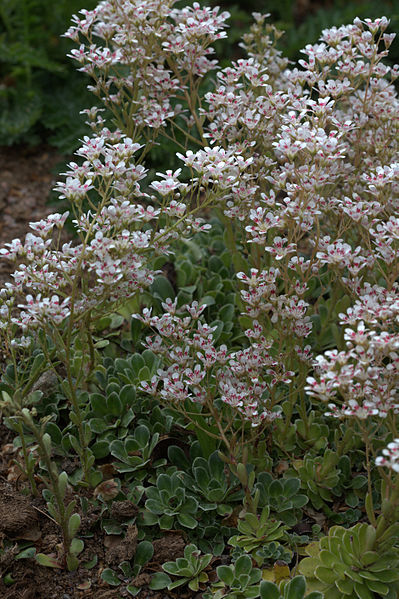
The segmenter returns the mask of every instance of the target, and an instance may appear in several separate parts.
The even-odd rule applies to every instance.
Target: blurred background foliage
[[[307,44],[317,42],[323,29],[353,22],[355,17],[363,18],[374,18],[385,16],[391,20],[389,32],[399,32],[399,0],[238,0],[234,2],[227,0],[208,0],[207,4],[213,6],[220,6],[231,13],[230,24],[231,28],[229,37],[230,45],[225,53],[234,50],[242,35],[250,26],[253,12],[271,13],[270,19],[279,29],[284,30],[285,34],[279,43],[286,57],[295,62],[301,57],[300,51]],[[390,62],[399,63],[399,41],[396,39],[390,50]]]
[[[70,40],[60,37],[68,28],[71,16],[82,8],[91,9],[96,6],[97,0],[5,0],[0,0],[0,145],[26,144],[33,145],[45,142],[57,148],[61,153],[70,154],[76,149],[79,140],[87,131],[80,110],[93,104],[94,97],[86,90],[87,78],[76,71],[75,62],[65,56],[73,46]],[[316,42],[322,29],[332,26],[350,23],[356,16],[373,18],[384,15],[391,19],[390,31],[399,31],[399,0],[235,0],[206,0],[205,4],[213,6],[219,5],[231,13],[229,41],[218,42],[217,53],[223,66],[243,55],[238,43],[252,21],[251,12],[267,12],[271,14],[271,21],[286,32],[282,40],[282,49],[291,60],[296,61],[300,55],[299,50],[308,43]],[[391,49],[390,61],[399,63],[399,43],[396,39]],[[165,160],[165,148],[162,150],[163,159],[155,153],[151,158],[158,169]],[[182,0],[179,5],[189,3]]]
[[[76,72],[75,63],[65,56],[73,46],[71,41],[61,36],[69,26],[72,14],[76,13],[82,8],[92,9],[97,5],[97,0],[0,0],[0,145],[11,145],[19,143],[34,145],[44,141],[56,147],[63,153],[71,152],[76,146],[77,140],[86,130],[83,117],[78,112],[93,103],[92,95],[86,89],[87,81],[81,74]]]

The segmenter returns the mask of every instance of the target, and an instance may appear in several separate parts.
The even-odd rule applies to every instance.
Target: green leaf
[[[353,592],[353,581],[348,579],[349,578],[346,578],[342,580],[337,580],[335,584],[336,584],[337,588],[344,594],[347,595],[351,595]]]
[[[139,341],[141,333],[144,327],[143,326],[142,322],[136,318],[132,317],[131,320],[130,332],[132,341],[135,345]]]
[[[45,433],[42,438],[43,445],[45,446],[45,449],[48,454],[51,455],[52,449],[52,444],[50,435],[47,433]]]
[[[146,564],[152,558],[154,551],[152,543],[144,540],[138,544],[134,558],[134,564],[142,566]]]
[[[278,587],[273,582],[267,581],[261,581],[260,586],[260,598],[263,599],[281,599],[281,596]]]
[[[391,571],[388,570],[384,572],[378,572],[378,579],[382,582],[386,583],[397,582],[398,576],[396,569],[395,569]]]
[[[291,580],[286,586],[284,590],[284,599],[301,599],[305,596],[306,586],[305,578],[302,576],[297,576]]]
[[[71,543],[70,548],[70,553],[76,556],[78,555],[83,551],[84,547],[84,542],[80,539],[74,538]]]
[[[126,579],[133,576],[133,572],[132,567],[129,561],[125,560],[119,564],[119,567],[123,573]]]
[[[59,474],[58,479],[58,491],[60,495],[63,499],[65,497],[67,485],[68,483],[68,477],[67,473],[64,471]]]
[[[91,449],[96,459],[101,459],[109,455],[109,449],[110,445],[108,441],[103,440],[95,443],[91,446]]]
[[[158,516],[150,511],[144,511],[142,516],[143,518],[143,524],[147,526],[152,526],[158,523]],[[146,505],[147,507],[147,503],[146,501]]]
[[[198,524],[197,520],[188,514],[177,514],[177,519],[182,526],[192,529],[194,529]]]
[[[102,349],[106,347],[110,344],[110,341],[108,339],[104,339],[96,342],[93,347],[97,349]]]
[[[134,439],[138,442],[139,446],[143,448],[147,446],[149,441],[150,436],[150,432],[147,426],[143,425],[140,425],[135,429],[134,434]]]
[[[76,570],[79,566],[79,560],[75,555],[69,554],[66,556],[67,570],[71,572]]]
[[[150,582],[149,587],[152,590],[158,590],[162,589],[167,588],[170,583],[172,582],[170,578],[167,574],[159,572],[156,572],[152,577]]]
[[[98,562],[98,556],[95,554],[91,560],[82,564],[83,567],[89,570],[96,566]]]
[[[369,580],[367,584],[368,588],[372,591],[380,595],[384,596],[388,594],[389,590],[389,586],[388,586],[382,582]]]
[[[130,406],[135,402],[136,398],[136,390],[134,386],[130,384],[127,384],[121,389],[119,393],[119,397],[124,406]]]
[[[201,297],[200,305],[202,305],[211,306],[215,304],[215,298],[209,295],[207,295],[202,298]]]
[[[252,567],[251,558],[247,555],[242,555],[236,560],[235,565],[235,571],[236,577],[238,577],[242,575],[246,575],[247,573],[251,571]]]
[[[217,567],[216,570],[218,578],[224,582],[227,586],[231,586],[233,584],[234,578],[234,573],[232,567],[222,565]]]
[[[123,408],[122,403],[117,393],[111,393],[109,397],[107,399],[107,412],[113,415],[114,416],[119,416],[122,414]]]
[[[207,424],[204,417],[200,415],[195,415],[190,416],[193,423],[191,427],[189,427],[193,429],[200,445],[203,456],[207,458],[216,450],[218,445],[218,441],[210,436],[206,431],[209,431],[212,435],[216,432],[215,428]],[[195,426],[196,421],[205,431],[200,429]]]
[[[6,586],[10,586],[14,584],[16,581],[16,579],[9,573],[7,574],[5,574],[3,578],[3,581]]]
[[[168,530],[172,529],[173,523],[173,516],[169,516],[165,514],[159,518],[159,524],[160,528],[164,530]]]
[[[133,585],[129,584],[128,586],[127,584],[126,590],[130,595],[135,596],[140,593],[141,589],[141,587],[137,587]]]
[[[52,556],[41,553],[37,553],[35,557],[36,561],[41,565],[47,567],[62,569],[62,567],[56,558],[52,557]]]
[[[60,445],[62,440],[62,433],[60,429],[56,424],[52,422],[48,422],[45,429],[48,434],[50,435],[52,442],[56,445]]]
[[[168,457],[171,462],[181,470],[189,470],[191,466],[191,463],[186,456],[183,450],[177,446],[173,445],[168,447]]]
[[[313,578],[315,575],[315,571],[316,567],[320,564],[319,560],[315,557],[315,558],[311,557],[307,557],[301,561],[298,568],[300,573],[302,574],[307,578]]]
[[[98,393],[92,393],[90,396],[90,402],[93,412],[98,416],[103,416],[107,415],[107,406],[105,397],[102,394]]]
[[[79,528],[81,523],[81,519],[79,514],[77,513],[73,513],[69,519],[68,526],[68,534],[70,539],[74,538]]]
[[[154,296],[159,298],[163,301],[169,298],[172,300],[175,298],[175,292],[169,280],[163,276],[160,276],[155,278],[155,279],[151,285],[150,289]]]
[[[364,566],[368,566],[378,561],[379,555],[378,556],[378,551],[366,551],[362,554],[361,559],[362,563]]]
[[[335,564],[338,560],[336,556],[332,553],[326,550],[322,550],[319,555],[321,561],[323,565],[328,567],[329,568],[333,568]]]
[[[318,566],[315,571],[315,575],[317,579],[324,583],[329,584],[334,584],[339,577],[337,576],[337,572],[334,571],[329,568],[322,566]]]
[[[224,328],[224,323],[220,320],[215,320],[209,325],[212,327],[216,327],[212,335],[215,342],[218,340]]]
[[[219,319],[223,321],[224,322],[228,322],[233,320],[235,312],[235,306],[232,304],[226,304],[219,310],[218,315]]]
[[[18,553],[15,557],[15,559],[27,559],[35,557],[36,552],[36,548],[34,547],[29,547]]]
[[[38,377],[42,370],[42,366],[46,363],[46,359],[43,353],[40,353],[35,357],[32,365],[30,369],[30,380],[34,380]]]
[[[101,579],[108,583],[109,585],[114,586],[119,586],[121,583],[121,581],[113,570],[109,568],[105,568],[101,574]]]
[[[80,444],[78,440],[74,435],[70,434],[69,433],[68,437],[71,447],[75,450],[78,455],[81,451],[81,449]]]
[[[168,590],[173,590],[173,589],[184,585],[188,582],[189,578],[186,577],[172,582],[167,586]]]
[[[105,532],[109,535],[121,535],[123,531],[122,527],[118,524],[111,520],[104,520],[102,525]]]
[[[372,592],[363,584],[362,584],[355,582],[354,585],[355,590],[356,594],[359,599],[374,599]]]

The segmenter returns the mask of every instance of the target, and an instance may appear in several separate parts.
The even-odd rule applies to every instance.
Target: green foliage
[[[147,499],[145,503],[146,510],[143,515],[143,522],[147,525],[151,525],[158,524],[161,529],[172,529],[175,521],[181,526],[191,529],[195,528],[199,524],[195,518],[198,508],[198,503],[196,499],[190,495],[186,495],[186,490],[183,485],[183,477],[181,472],[175,472],[171,475],[166,474],[160,474],[157,478],[155,486],[148,487],[146,490]]]
[[[325,502],[332,502],[334,495],[333,490],[339,483],[340,471],[338,467],[339,456],[331,450],[327,449],[323,456],[312,457],[306,455],[303,460],[294,461],[293,466],[301,481],[301,488],[305,489],[310,500],[315,508],[319,509],[325,505]]]
[[[317,591],[315,591],[305,595],[306,591],[306,582],[304,576],[296,576],[284,586],[283,591],[280,591],[279,587],[274,583],[267,581],[262,581],[260,584],[260,599],[302,599],[306,596],[307,599],[323,599],[323,594]]]
[[[204,593],[203,599],[237,599],[248,599],[255,598],[260,596],[260,588],[259,584],[262,574],[261,570],[253,567],[251,558],[247,555],[242,555],[237,559],[235,563],[228,566],[219,566],[216,570],[218,581],[211,585],[211,593]]]
[[[236,490],[239,483],[237,479],[232,475],[227,476],[226,466],[220,458],[217,451],[212,453],[207,460],[201,456],[190,455],[191,460],[188,460],[181,448],[175,446],[171,446],[168,451],[168,456],[171,462],[184,471],[184,483],[186,487],[201,497],[200,509],[205,510],[209,510],[216,509],[219,515],[224,516],[230,514],[232,510],[231,505],[232,502],[242,499],[242,490]]]
[[[101,574],[101,579],[111,586],[115,587],[121,585],[123,580],[135,578],[138,576],[142,569],[151,559],[153,555],[153,545],[148,541],[142,541],[137,546],[133,560],[129,561],[122,561],[118,567],[119,572],[117,572],[113,569],[109,568],[104,569]],[[133,584],[128,584],[126,589],[131,596],[135,596],[139,593],[141,589]]]
[[[307,557],[300,563],[299,570],[307,579],[311,589],[323,591],[325,599],[341,599],[345,597],[352,599],[373,599],[377,597],[385,597],[389,599],[396,597],[399,590],[398,576],[399,562],[399,552],[396,546],[399,529],[399,525],[395,524],[389,527],[380,537],[374,527],[365,523],[358,523],[354,527],[347,529],[337,526],[331,528],[328,535],[308,548],[308,554],[312,557]]]
[[[158,589],[165,588],[169,590],[173,590],[179,586],[188,585],[189,589],[195,592],[199,590],[202,585],[208,581],[208,574],[204,571],[209,565],[212,559],[212,554],[201,555],[201,553],[194,544],[189,544],[184,550],[184,557],[177,558],[176,561],[168,561],[162,565],[163,570],[169,575],[173,576],[176,579],[172,581],[169,576],[155,575],[152,580],[150,587]]]
[[[279,541],[286,538],[285,532],[289,528],[281,523],[282,522],[270,517],[270,511],[269,507],[264,507],[260,516],[250,513],[246,513],[243,518],[239,519],[237,527],[241,534],[233,536],[228,541],[230,545],[244,549],[247,553],[251,553],[260,548],[264,545],[272,541]]]
[[[338,491],[344,498],[347,505],[352,508],[356,508],[364,498],[367,485],[367,477],[362,474],[355,474],[352,472],[351,461],[348,455],[342,455],[339,460],[337,466],[340,472],[338,488],[334,490],[337,495]]]
[[[113,358],[109,357],[104,359],[104,367],[99,369],[96,373],[97,379],[100,385],[104,387],[107,383],[112,383],[117,384],[121,390],[121,384],[138,385],[141,381],[149,381],[159,366],[160,362],[158,358],[149,350],[145,350],[141,353],[133,353],[124,358],[119,357]]]
[[[110,450],[110,444],[114,438],[124,439],[128,433],[129,426],[132,422],[135,415],[131,406],[134,405],[136,394],[134,385],[124,385],[118,389],[111,382],[107,387],[105,395],[98,392],[90,394],[89,400],[91,409],[88,415],[89,428],[97,440],[92,448],[94,455],[98,458],[102,458],[109,454]]]
[[[85,87],[84,79],[75,73],[75,69],[66,55],[71,46],[70,42],[60,37],[64,32],[71,15],[81,9],[81,0],[61,0],[55,3],[50,3],[43,0],[3,0],[0,9],[0,49],[2,57],[2,65],[0,69],[0,145],[8,145],[24,142],[35,144],[45,137],[64,152],[72,152],[86,129],[79,111],[91,102],[90,96]],[[85,4],[86,9],[94,8],[96,0],[89,0]],[[55,130],[53,135],[48,133]]]
[[[216,218],[211,219],[212,228],[209,232],[196,234],[192,239],[183,241],[176,251],[174,262],[174,266],[176,277],[177,295],[165,277],[159,277],[154,283],[155,298],[159,300],[150,299],[155,308],[161,312],[160,300],[177,296],[177,305],[181,306],[194,300],[206,305],[205,316],[211,326],[218,326],[213,337],[221,344],[231,340],[238,344],[246,341],[238,323],[238,310],[240,300],[233,283],[234,270],[232,254],[226,247],[224,229],[220,221]]]
[[[271,541],[252,551],[251,556],[259,568],[267,566],[272,566],[277,562],[290,563],[292,559],[292,552],[278,542]],[[233,561],[234,561],[247,552],[245,550],[237,546],[231,551],[231,556]]]
[[[300,509],[309,502],[306,495],[299,493],[301,486],[301,480],[297,478],[292,478],[274,479],[269,473],[263,472],[256,478],[255,491],[259,493],[259,506],[269,506],[271,511],[277,513],[282,522],[290,526],[294,526],[298,520],[301,513]]]
[[[316,413],[312,410],[309,415],[306,423],[301,419],[297,419],[294,424],[295,424],[296,441],[301,448],[305,450],[313,449],[313,450],[318,451],[324,448],[327,444],[328,431],[328,427],[325,423],[316,422]]]
[[[159,440],[158,432],[151,436],[149,429],[145,425],[141,425],[134,429],[134,433],[123,440],[116,439],[111,443],[110,450],[111,455],[118,459],[119,462],[114,464],[117,471],[123,473],[131,473],[143,469],[149,462],[153,451]]]

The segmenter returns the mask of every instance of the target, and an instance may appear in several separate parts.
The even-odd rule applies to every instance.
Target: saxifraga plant
[[[292,68],[276,46],[280,33],[259,14],[243,42],[248,57],[208,77],[217,64],[210,59],[212,43],[224,37],[228,14],[202,7],[175,8],[173,0],[147,0],[125,3],[109,0],[76,15],[66,35],[80,45],[70,54],[95,82],[90,88],[109,113],[96,105],[86,111],[93,136],[85,137],[63,180],[56,187],[61,199],[69,201],[77,242],[62,243],[62,232],[69,213],[55,214],[30,225],[33,233],[5,245],[0,254],[17,263],[12,281],[0,293],[1,336],[13,366],[10,394],[18,418],[34,382],[27,371],[21,376],[17,366],[36,346],[43,356],[34,377],[53,369],[71,420],[70,445],[81,461],[81,485],[90,486],[98,481],[91,444],[94,436],[86,417],[91,410],[89,388],[101,359],[102,342],[96,340],[96,324],[113,311],[127,307],[149,332],[142,345],[159,360],[154,375],[139,377],[139,392],[152,396],[182,418],[209,456],[216,448],[243,488],[246,510],[256,513],[255,472],[248,460],[249,449],[266,440],[273,450],[273,428],[279,420],[279,449],[292,442],[291,421],[298,414],[303,424],[297,426],[301,448],[324,449],[323,456],[306,456],[302,465],[303,480],[316,507],[330,501],[339,479],[326,435],[309,408],[329,404],[323,417],[348,419],[365,448],[368,488],[367,514],[374,527],[377,519],[370,501],[373,442],[367,435],[368,423],[384,421],[377,434],[397,439],[397,331],[399,223],[397,216],[399,103],[394,85],[399,69],[383,63],[395,36],[387,33],[388,18],[356,20],[352,24],[322,31],[321,44],[307,46],[297,68]],[[232,257],[234,302],[221,319],[208,319],[206,296],[189,302],[154,294],[160,286],[157,258],[175,250],[176,243],[213,227],[199,218],[212,210],[224,229],[224,243]],[[167,527],[175,519],[188,528],[195,527],[196,500],[181,490],[171,502],[176,476],[160,474],[155,486],[147,488],[148,523]],[[174,141],[182,169],[162,173],[143,188],[146,154],[164,138]],[[399,491],[397,482],[381,474],[387,484],[381,507],[388,522]],[[120,462],[132,467],[124,446],[112,441]],[[236,308],[241,335],[229,338]],[[142,307],[138,297],[147,289],[155,300]],[[253,587],[258,574],[245,582],[240,573],[239,585]],[[26,462],[26,472],[33,481],[32,463]],[[312,474],[322,470],[314,489]],[[343,295],[348,297],[340,313],[338,305]],[[319,429],[324,435],[320,446],[315,438]],[[166,504],[173,513],[161,514]]]

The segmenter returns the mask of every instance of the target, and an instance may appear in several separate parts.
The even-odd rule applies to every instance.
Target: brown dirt
[[[41,498],[35,498],[21,494],[28,491],[21,488],[21,492],[17,492],[14,485],[0,479],[0,598],[5,599],[83,599],[123,599],[131,597],[124,586],[131,580],[121,580],[121,586],[114,589],[101,579],[101,573],[106,568],[113,568],[115,572],[120,573],[117,565],[123,561],[132,559],[137,545],[137,529],[135,525],[128,526],[124,537],[113,535],[107,536],[98,525],[99,510],[90,510],[86,516],[82,516],[81,534],[84,535],[85,548],[80,557],[80,566],[76,572],[69,572],[64,569],[48,568],[39,565],[33,558],[14,559],[21,550],[21,545],[35,547],[37,553],[44,553],[57,559],[60,554],[60,531],[48,514],[45,503]],[[202,594],[194,594],[183,588],[170,595],[162,591],[150,591],[147,586],[153,573],[160,570],[164,562],[182,556],[186,543],[181,535],[168,533],[162,538],[154,541],[154,557],[143,572],[136,578],[135,583],[144,587],[140,595],[143,599],[189,599],[200,598]],[[10,576],[14,582],[8,587],[3,580],[6,575]],[[90,568],[84,566],[96,556],[97,560],[96,564]],[[132,517],[132,509],[126,516]]]
[[[16,495],[11,486],[4,482],[0,484],[0,535],[4,535],[11,539],[17,539],[24,538],[26,532],[36,528],[38,518],[37,513],[27,498],[21,495]]]
[[[166,534],[163,538],[153,541],[154,553],[152,564],[154,566],[159,570],[162,564],[171,559],[170,555],[173,556],[173,560],[183,556],[186,542],[182,536],[178,533],[174,534]]]
[[[17,146],[15,147],[0,147],[0,247],[15,238],[23,238],[29,230],[29,222],[37,221],[46,216],[55,210],[47,205],[49,193],[56,183],[56,176],[51,173],[62,158],[54,148],[45,146],[33,147]],[[14,269],[13,264],[2,258],[0,262],[0,284],[9,279],[9,275]]]

